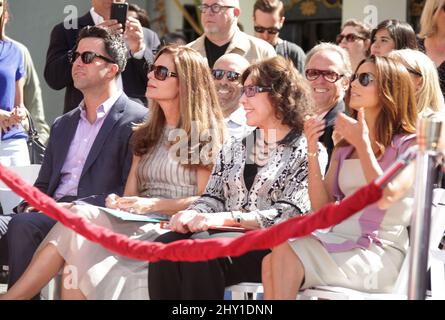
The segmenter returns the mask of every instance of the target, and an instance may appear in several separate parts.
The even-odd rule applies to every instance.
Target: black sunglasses
[[[366,40],[366,38],[353,33],[352,33],[344,35],[342,34],[337,35],[336,39],[336,43],[339,44],[345,39],[348,43],[350,43],[354,42],[359,39],[362,40]]]
[[[92,63],[95,58],[99,58],[107,62],[115,64],[116,62],[109,58],[94,52],[88,51],[86,51],[82,53],[80,53],[76,51],[75,52],[71,51],[69,54],[69,58],[72,65],[79,57],[80,55],[81,59],[81,60],[84,64],[88,64]]]
[[[263,33],[267,31],[268,34],[270,34],[274,35],[280,32],[280,29],[279,29],[275,27],[266,28],[261,26],[254,26],[254,28],[255,32],[259,33]]]
[[[177,73],[173,72],[170,72],[168,68],[164,66],[159,65],[149,64],[148,67],[148,73],[154,71],[154,75],[157,80],[163,81],[168,77],[178,77]]]
[[[238,81],[241,75],[240,73],[233,71],[229,71],[218,69],[214,69],[213,71],[212,69],[212,74],[215,80],[222,80],[225,74],[226,76],[228,81],[232,82],[237,81]]]
[[[361,86],[365,87],[369,85],[370,83],[371,82],[375,80],[374,76],[370,73],[365,72],[365,73],[356,74],[352,75],[351,79],[351,83],[358,79],[359,82]]]
[[[242,89],[242,93],[246,95],[246,97],[252,97],[256,95],[256,93],[269,92],[273,91],[272,90],[272,87],[255,86],[251,85],[249,86],[243,86]]]
[[[336,82],[341,78],[344,76],[332,71],[327,70],[311,69],[307,69],[305,72],[306,78],[310,81],[314,81],[320,77],[321,76],[327,81],[331,83],[335,83]]]

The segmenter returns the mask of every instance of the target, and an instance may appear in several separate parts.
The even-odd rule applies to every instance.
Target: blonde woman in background
[[[392,51],[389,56],[399,61],[406,67],[410,74],[416,90],[417,109],[420,117],[428,116],[435,112],[443,112],[445,107],[444,98],[442,94],[437,70],[432,60],[425,54],[417,50],[407,49]]]
[[[422,13],[420,23],[421,27],[419,37],[418,45],[420,50],[426,54],[435,64],[438,70],[442,94],[445,95],[445,0],[426,0]]]

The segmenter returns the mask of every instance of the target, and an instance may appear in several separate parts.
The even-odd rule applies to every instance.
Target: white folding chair
[[[13,213],[12,209],[19,204],[22,199],[17,195],[7,186],[0,180],[0,202],[2,209],[4,215],[9,215]],[[13,171],[17,174],[28,183],[33,184],[37,177],[40,170],[41,165],[30,165],[26,166],[7,167],[7,169]],[[7,261],[7,250],[4,246],[0,253],[2,260]],[[7,265],[0,265],[0,272],[8,272],[9,270]],[[4,241],[5,239],[1,240]]]
[[[12,209],[19,204],[22,198],[17,195],[7,186],[0,180],[0,202],[3,210],[3,214],[7,215],[13,213]],[[7,167],[7,169],[13,171],[17,174],[28,183],[33,184],[37,177],[40,170],[41,165],[37,164],[32,164],[25,166]]]

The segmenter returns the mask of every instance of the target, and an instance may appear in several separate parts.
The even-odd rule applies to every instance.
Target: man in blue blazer
[[[75,53],[72,59],[72,74],[74,81],[74,86],[82,92],[84,99],[77,108],[57,119],[52,126],[49,142],[41,169],[34,185],[43,192],[61,202],[69,202],[81,200],[96,205],[104,206],[106,196],[111,193],[122,194],[131,165],[132,154],[129,142],[133,125],[144,120],[147,112],[146,108],[131,100],[117,87],[116,78],[125,68],[127,49],[121,37],[105,28],[95,27],[86,27],[80,32]],[[7,233],[10,273],[9,286],[13,285],[25,270],[38,246],[56,222],[42,213],[36,212],[24,202],[16,208],[18,213],[12,216]]]
[[[45,80],[52,89],[59,90],[66,88],[65,94],[64,113],[76,108],[83,97],[81,92],[74,86],[69,63],[69,51],[74,49],[79,30],[86,26],[102,26],[117,31],[122,32],[121,27],[114,21],[110,19],[112,1],[96,0],[92,0],[92,8],[87,14],[75,20],[63,22],[55,26],[51,32],[50,43],[48,48],[44,73]],[[124,37],[129,50],[127,66],[117,83],[131,99],[146,105],[145,93],[147,82],[147,71],[146,64],[152,62],[154,57],[152,52],[156,51],[160,44],[159,39],[156,33],[149,29],[143,28],[138,20],[129,16],[126,27]],[[116,0],[113,2],[125,2],[122,0]]]

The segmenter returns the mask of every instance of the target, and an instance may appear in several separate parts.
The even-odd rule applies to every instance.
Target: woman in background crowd
[[[27,115],[23,100],[23,90],[25,71],[24,67],[23,54],[19,46],[10,40],[5,35],[5,27],[7,20],[8,10],[8,4],[7,0],[0,0],[0,125],[1,129],[0,150],[0,164],[7,166],[23,166],[29,164],[29,155],[26,141],[27,135],[20,122],[26,119]]]
[[[371,47],[370,54],[378,56],[386,56],[393,50],[397,50],[409,48],[410,49],[417,49],[417,42],[415,33],[412,27],[408,23],[393,19],[392,19],[382,21],[372,32],[371,37]]]
[[[426,0],[422,13],[420,23],[421,27],[418,44],[421,51],[428,55],[428,56],[435,64],[438,70],[441,89],[444,96],[445,96],[445,0]]]
[[[401,62],[408,70],[416,90],[417,109],[420,117],[428,116],[436,112],[443,112],[445,109],[444,98],[441,91],[437,70],[432,60],[423,53],[417,50],[407,49],[392,51],[389,56]]]

